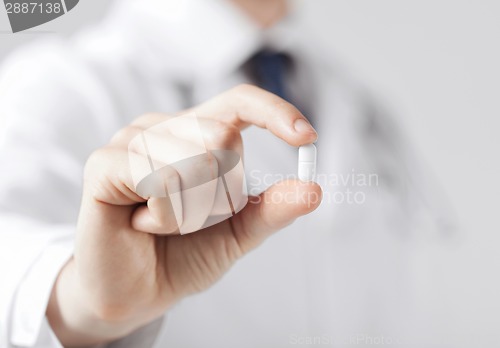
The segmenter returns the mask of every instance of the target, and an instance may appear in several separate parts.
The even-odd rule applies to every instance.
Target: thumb
[[[272,234],[290,224],[297,218],[313,211],[320,205],[322,197],[322,191],[320,186],[313,182],[304,182],[297,180],[285,180],[274,185],[257,197],[251,197],[248,204],[240,213],[233,217],[232,225],[234,229],[234,233],[243,252],[246,252],[256,247]]]

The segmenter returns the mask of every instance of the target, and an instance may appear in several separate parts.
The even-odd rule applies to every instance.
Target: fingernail
[[[297,119],[294,124],[295,131],[299,133],[311,133],[316,135],[317,137],[317,133],[310,123],[303,119]]]

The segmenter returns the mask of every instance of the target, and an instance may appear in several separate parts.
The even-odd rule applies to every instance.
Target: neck
[[[230,0],[234,3],[262,28],[267,28],[271,27],[282,19],[288,13],[288,5],[286,0]]]

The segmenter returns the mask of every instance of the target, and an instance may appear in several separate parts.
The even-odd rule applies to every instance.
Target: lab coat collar
[[[190,80],[211,79],[222,76],[226,76],[237,69],[258,50],[263,47],[284,51],[291,48],[296,37],[292,23],[294,19],[293,13],[270,29],[263,30],[235,6],[226,0],[186,0],[182,1],[164,0],[126,0],[117,5],[111,15],[116,20],[129,22],[129,33],[122,33],[137,41],[141,41],[136,47],[142,47],[142,54],[148,57],[148,69],[154,68],[158,74],[178,77],[182,79],[189,75]]]

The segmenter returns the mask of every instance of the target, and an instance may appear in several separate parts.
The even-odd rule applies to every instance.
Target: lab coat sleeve
[[[90,153],[107,142],[120,125],[104,89],[84,64],[59,42],[55,42],[27,48],[8,59],[0,72],[0,347],[34,347],[57,348],[61,346],[46,320],[45,313],[52,287],[61,269],[72,256],[76,222],[79,209],[83,166]]]

